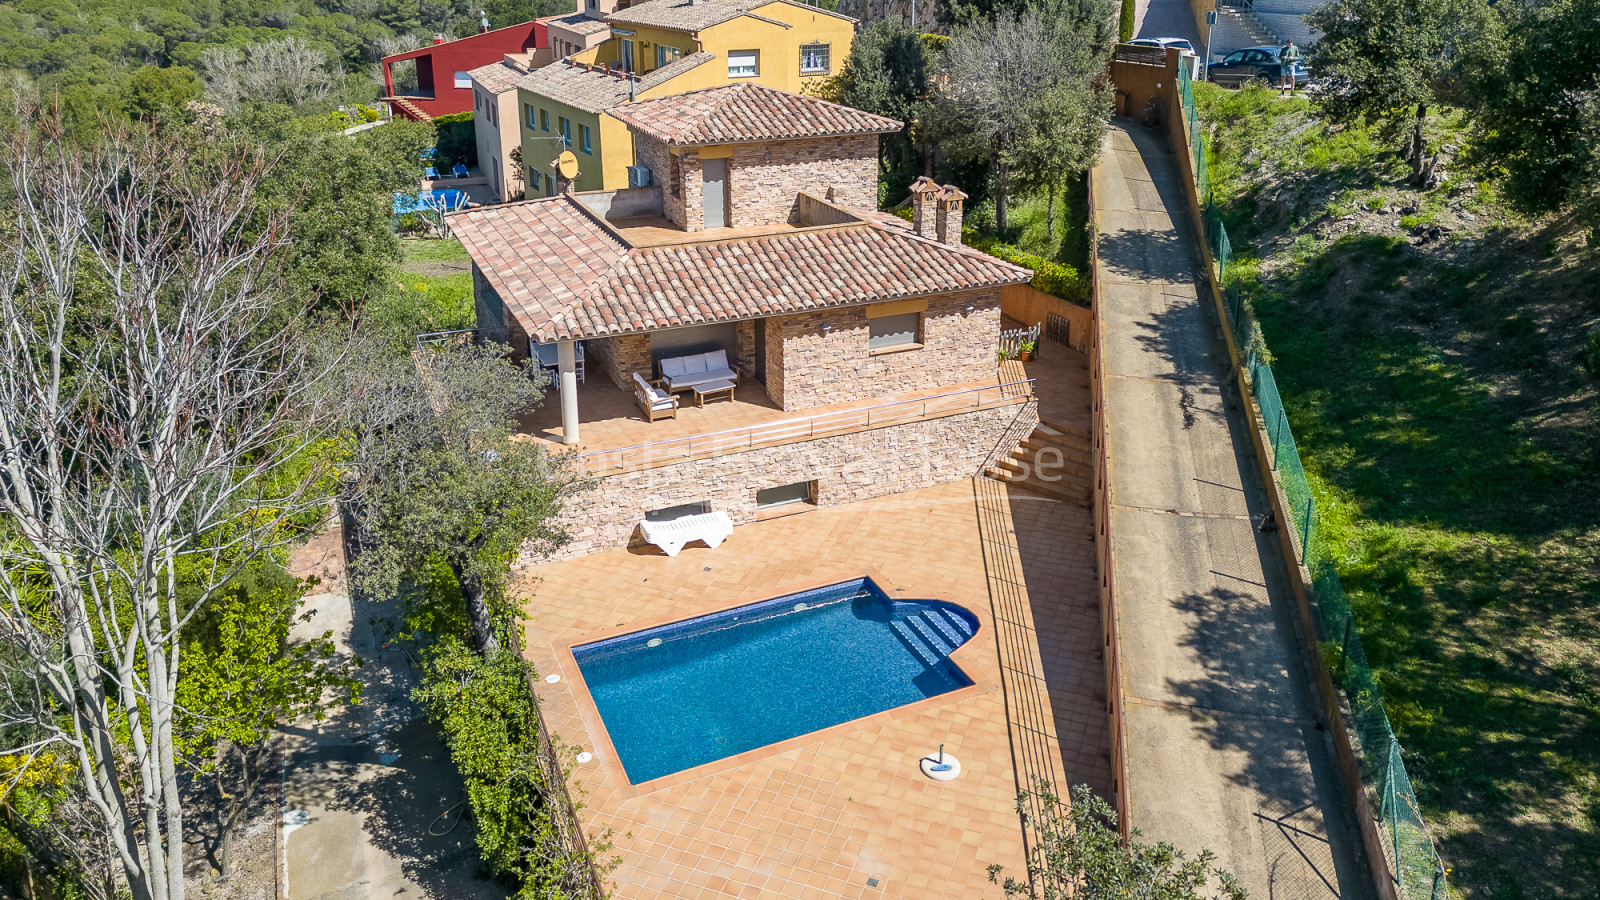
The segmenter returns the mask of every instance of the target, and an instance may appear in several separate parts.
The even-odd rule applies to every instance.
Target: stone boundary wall
[[[868,350],[869,333],[868,306],[841,307],[767,319],[767,385],[769,397],[786,411],[878,397],[900,392],[981,381],[994,377],[1000,326],[1000,289],[983,290],[929,296],[922,318],[922,346],[877,353]],[[969,304],[975,308],[969,315],[964,309]]]
[[[737,526],[756,522],[755,491],[814,479],[818,506],[831,506],[929,487],[970,477],[1008,434],[1018,415],[1034,415],[1031,405],[1017,404],[849,434],[765,448],[600,478],[595,488],[573,499],[557,521],[573,539],[552,558],[565,559],[644,543],[637,526],[647,511],[707,500],[711,509],[726,512]],[[516,563],[520,568],[542,562],[526,552]]]

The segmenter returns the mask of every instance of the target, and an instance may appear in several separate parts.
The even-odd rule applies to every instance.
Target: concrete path
[[[1134,38],[1157,38],[1174,37],[1188,39],[1197,52],[1203,54],[1205,50],[1204,35],[1197,26],[1189,0],[1138,0],[1136,7]]]
[[[1310,685],[1295,646],[1290,593],[1276,535],[1258,533],[1251,520],[1267,508],[1214,317],[1196,289],[1197,261],[1178,168],[1163,134],[1129,123],[1113,125],[1096,182],[1106,359],[1105,405],[1112,470],[1111,497],[1128,719],[1128,764],[1133,824],[1150,839],[1169,841],[1190,854],[1209,847],[1255,898],[1367,898],[1372,891],[1352,822],[1340,802],[1330,742],[1315,716]]]
[[[291,628],[291,641],[313,640],[330,631],[339,651],[365,660],[356,675],[364,683],[361,705],[339,709],[322,721],[303,721],[286,730],[284,870],[287,876],[287,900],[375,900],[400,897],[422,900],[504,900],[510,891],[479,877],[480,863],[471,820],[463,820],[464,786],[436,732],[408,696],[419,680],[411,650],[390,638],[403,629],[401,601],[352,601],[343,584],[342,533],[334,528],[297,550],[290,565],[295,574],[322,577],[324,591],[305,597],[301,611],[311,615]]]

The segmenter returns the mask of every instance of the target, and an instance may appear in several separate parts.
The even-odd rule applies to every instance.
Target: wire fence
[[[1254,395],[1271,449],[1271,462],[1288,500],[1290,521],[1301,546],[1301,562],[1311,571],[1314,609],[1326,659],[1334,681],[1345,692],[1353,717],[1358,747],[1375,791],[1379,823],[1390,867],[1400,897],[1406,900],[1447,900],[1445,870],[1430,837],[1402,759],[1402,750],[1388,719],[1377,680],[1367,658],[1348,596],[1344,592],[1337,568],[1341,550],[1319,533],[1316,503],[1271,366],[1264,359],[1265,344],[1236,283],[1230,283],[1235,258],[1221,215],[1213,203],[1205,144],[1187,71],[1179,67],[1179,90],[1204,216],[1207,244],[1217,264],[1228,327],[1245,360],[1246,389]]]

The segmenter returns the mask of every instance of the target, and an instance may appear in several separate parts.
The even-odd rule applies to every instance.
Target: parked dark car
[[[1259,46],[1240,50],[1227,54],[1222,60],[1211,63],[1207,71],[1207,79],[1222,86],[1237,87],[1256,81],[1264,86],[1279,87],[1282,83],[1284,64],[1278,59],[1281,48],[1272,46]],[[1302,62],[1296,62],[1293,67],[1295,87],[1304,87],[1310,80],[1310,73]]]

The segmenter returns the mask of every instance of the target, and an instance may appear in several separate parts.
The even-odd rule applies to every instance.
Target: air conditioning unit
[[[651,170],[647,167],[643,166],[628,166],[628,187],[633,188],[648,187],[653,183]]]

